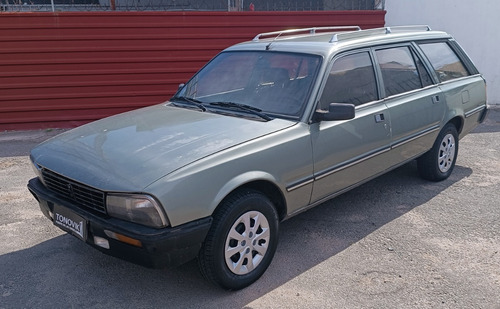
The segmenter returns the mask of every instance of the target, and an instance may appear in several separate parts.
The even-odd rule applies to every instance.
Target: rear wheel
[[[212,226],[200,251],[198,260],[201,272],[208,280],[226,289],[237,290],[245,287],[253,283],[263,274],[270,264],[276,250],[278,239],[278,215],[274,206],[268,198],[257,191],[247,190],[237,192],[224,200],[215,214]]]
[[[421,177],[428,180],[435,181],[440,181],[449,177],[453,170],[457,158],[458,150],[458,145],[459,143],[457,130],[454,125],[450,123],[445,126],[438,136],[432,148],[418,159],[418,170]]]

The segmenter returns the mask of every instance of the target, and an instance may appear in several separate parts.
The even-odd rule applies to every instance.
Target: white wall
[[[500,104],[500,0],[478,0],[474,1],[468,0],[385,0],[386,18],[386,26],[427,24],[434,30],[443,30],[455,37],[487,80],[488,90],[488,104]]]

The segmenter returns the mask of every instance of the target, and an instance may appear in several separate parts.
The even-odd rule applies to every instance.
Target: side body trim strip
[[[483,106],[480,106],[473,109],[465,113],[465,118],[468,118],[475,114],[480,112],[484,110],[482,109],[486,109],[485,108],[484,104]]]

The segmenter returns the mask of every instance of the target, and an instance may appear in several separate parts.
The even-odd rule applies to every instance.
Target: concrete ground
[[[421,180],[417,175],[416,164],[412,162],[339,197],[291,219],[281,225],[279,246],[271,266],[260,280],[246,289],[235,292],[226,292],[208,284],[201,276],[194,261],[174,269],[151,270],[104,255],[55,227],[41,213],[36,202],[26,188],[26,183],[33,175],[27,154],[31,146],[60,131],[0,132],[0,308],[259,308],[500,308],[500,109],[493,109],[484,124],[461,141],[458,160],[453,174],[448,180],[436,183]]]

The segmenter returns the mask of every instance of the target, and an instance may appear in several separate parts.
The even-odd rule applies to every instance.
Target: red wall
[[[11,130],[72,127],[113,114],[165,101],[176,91],[178,84],[184,82],[206,62],[222,49],[235,43],[252,39],[257,33],[299,27],[347,25],[358,25],[363,28],[384,27],[385,11],[322,11],[318,12],[120,12],[0,13],[0,130]]]

